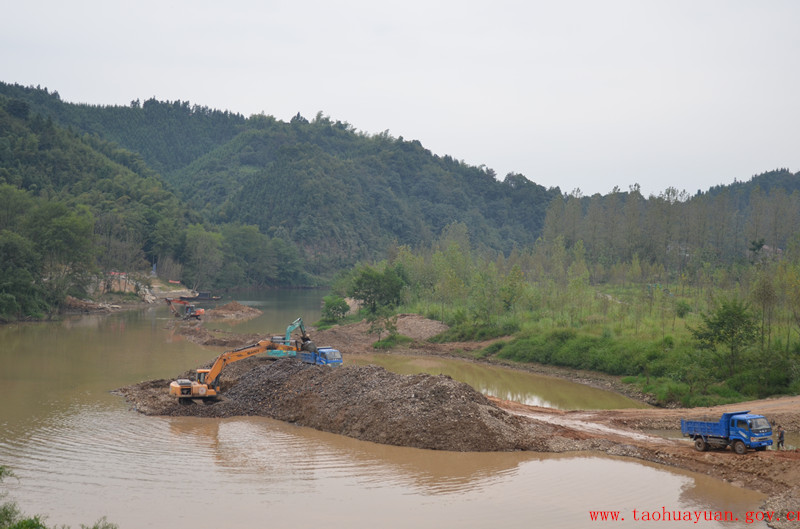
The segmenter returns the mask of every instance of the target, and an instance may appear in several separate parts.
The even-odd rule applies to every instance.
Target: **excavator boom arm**
[[[209,386],[217,386],[219,376],[223,368],[230,363],[238,361],[263,352],[267,350],[272,342],[268,340],[260,340],[259,342],[233,350],[227,351],[218,356],[211,368],[206,376],[206,381]]]
[[[213,397],[217,395],[219,388],[219,376],[226,365],[267,351],[293,351],[298,354],[317,354],[317,348],[307,335],[301,317],[287,326],[285,340],[278,336],[271,339],[263,339],[255,343],[221,353],[215,360],[210,369],[197,369],[197,382],[192,382],[187,379],[174,380],[170,385],[170,393],[182,398],[193,398],[193,394],[202,397]],[[301,340],[292,343],[291,332],[298,328],[302,331]],[[173,308],[171,303],[177,301],[167,298],[167,303]],[[337,362],[341,363],[341,356]],[[315,359],[310,363],[316,363]]]
[[[302,318],[299,317],[289,325],[286,330],[285,337],[285,343],[289,344],[291,340],[291,334],[295,329],[299,328],[303,337],[307,339],[307,334],[304,326]]]

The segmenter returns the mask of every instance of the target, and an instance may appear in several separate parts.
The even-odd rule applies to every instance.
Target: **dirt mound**
[[[357,323],[336,326],[322,331],[314,330],[313,337],[316,343],[336,347],[347,354],[366,354],[376,352],[372,347],[373,343],[379,340],[379,335],[375,333],[370,333],[371,324],[364,320]],[[417,342],[422,342],[445,331],[449,328],[446,324],[426,318],[416,314],[399,314],[396,323],[398,333],[413,339]],[[434,344],[425,344],[433,348]],[[386,338],[386,332],[381,337]]]
[[[305,364],[293,359],[270,361],[251,359],[230,366],[226,373],[224,399],[210,404],[195,402],[180,404],[174,396],[167,395],[168,381],[147,382],[119,390],[139,411],[146,414],[180,416],[225,417],[244,415],[265,416],[359,439],[394,445],[457,451],[505,451],[530,448],[534,444],[526,421],[503,411],[469,386],[445,376],[419,375],[398,375],[376,366],[345,366],[333,369]]]
[[[262,314],[260,310],[255,308],[246,306],[236,301],[233,301],[222,306],[206,311],[205,315],[207,319],[214,320],[245,320],[254,318]]]
[[[254,400],[255,410],[266,408],[274,418],[356,438],[386,444],[458,451],[500,451],[526,448],[525,433],[520,420],[501,410],[469,386],[445,376],[419,375],[398,375],[376,366],[348,366],[338,369],[327,369],[285,359],[273,365],[263,365],[246,373],[228,393],[228,398],[242,402]]]
[[[255,334],[239,334],[217,329],[212,331],[203,326],[202,323],[194,320],[184,321],[176,321],[169,322],[168,326],[174,334],[181,336],[190,341],[201,345],[212,346],[218,346],[228,348],[235,348],[254,343],[263,338],[259,335]]]

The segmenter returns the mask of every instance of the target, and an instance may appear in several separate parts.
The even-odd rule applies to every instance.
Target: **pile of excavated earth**
[[[262,314],[262,311],[253,307],[246,306],[236,301],[233,301],[224,305],[208,310],[205,315],[208,319],[217,320],[245,320],[254,318]]]
[[[707,474],[770,495],[765,507],[778,512],[800,509],[800,453],[795,450],[752,452],[740,457],[729,450],[697,452],[689,442],[647,434],[648,429],[679,429],[680,418],[718,417],[722,411],[749,409],[783,425],[789,432],[800,429],[800,397],[789,397],[700,410],[651,409],[568,411],[539,408],[492,398],[446,376],[394,374],[380,367],[347,365],[347,356],[372,352],[370,344],[376,340],[364,322],[312,334],[316,343],[333,346],[344,352],[345,366],[334,369],[304,364],[294,359],[271,360],[256,356],[227,366],[221,375],[221,399],[211,403],[196,401],[181,403],[168,393],[169,379],[145,382],[118,390],[137,411],[148,415],[213,417],[262,416],[368,441],[428,449],[460,451],[500,451],[523,450],[554,452],[591,450],[640,459]],[[441,324],[413,315],[405,315],[398,320],[398,331],[415,339],[405,353],[446,355],[479,347],[485,344],[457,344],[435,345],[423,340],[442,331]],[[213,344],[233,347],[257,341],[257,337],[204,337],[199,325],[183,321],[179,331],[202,344],[204,339],[219,340]],[[555,372],[547,367],[547,373],[573,378],[602,387],[615,386],[606,378],[585,373]],[[772,523],[773,528],[788,527],[787,522]],[[189,371],[174,378],[189,378]]]
[[[369,441],[402,446],[459,451],[503,451],[532,448],[534,440],[522,419],[504,411],[467,385],[445,376],[419,375],[409,376],[397,375],[376,366],[345,366],[335,369],[305,364],[289,358],[272,361],[259,358],[251,358],[229,365],[221,382],[223,398],[212,404],[196,402],[178,403],[176,398],[167,394],[168,380],[147,382],[120,390],[138,411],[150,415],[216,417],[263,416]]]

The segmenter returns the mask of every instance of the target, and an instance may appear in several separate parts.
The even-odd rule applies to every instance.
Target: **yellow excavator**
[[[269,340],[260,340],[259,342],[236,349],[224,352],[218,356],[210,369],[196,369],[196,380],[180,379],[170,382],[169,393],[178,397],[179,401],[197,398],[206,399],[216,399],[219,394],[219,380],[222,369],[229,364],[271,350],[297,351],[295,347],[276,343]]]
[[[332,367],[342,365],[341,353],[337,350],[330,347],[317,347],[308,336],[301,318],[298,318],[287,327],[285,336],[275,336],[270,339],[263,339],[256,343],[232,350],[224,352],[217,357],[210,369],[196,369],[196,380],[180,379],[170,382],[169,393],[178,397],[179,401],[195,399],[216,399],[219,394],[219,380],[222,369],[229,364],[262,353],[267,353],[268,357],[275,359],[286,357],[295,357],[305,363]],[[291,339],[291,332],[299,328],[302,334],[299,340]]]

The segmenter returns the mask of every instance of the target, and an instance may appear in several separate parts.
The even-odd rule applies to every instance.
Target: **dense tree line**
[[[710,269],[729,268],[779,256],[791,243],[800,222],[800,174],[793,174],[785,169],[757,176],[747,183],[737,183],[728,188],[719,188],[692,196],[671,188],[656,196],[644,198],[636,185],[627,192],[616,190],[606,196],[582,197],[578,191],[552,202],[547,211],[543,237],[551,242],[561,236],[567,251],[579,242],[583,245],[593,282],[608,281],[616,266],[638,262],[642,265],[662,270],[660,280],[686,278],[696,283]]]
[[[288,124],[263,114],[247,117],[180,102],[136,101],[125,107],[78,105],[62,102],[57,92],[0,83],[0,94],[28,103],[33,111],[60,125],[119,145],[135,153],[146,166],[158,172],[195,214],[193,221],[215,226],[231,223],[257,226],[261,233],[297,247],[307,275],[327,275],[362,258],[376,258],[393,243],[416,245],[430,242],[448,223],[463,222],[471,225],[476,245],[507,252],[515,246],[531,244],[542,229],[545,207],[559,190],[547,190],[519,175],[510,174],[500,183],[491,169],[470,166],[447,156],[435,156],[418,142],[391,137],[388,132],[375,135],[362,134],[347,122],[333,121],[320,113],[310,121],[297,114]],[[117,160],[138,173],[136,160]]]
[[[0,93],[8,98],[26,102],[34,113],[48,117],[58,124],[120,145],[129,151],[138,153],[150,168],[162,174],[178,169],[235,137],[240,131],[246,120],[239,114],[217,110],[183,101],[162,102],[152,98],[144,101],[134,100],[127,106],[105,106],[85,104],[70,104],[62,101],[58,92],[40,88],[28,87],[0,82]]]
[[[192,286],[219,287],[308,284],[314,281],[303,273],[303,264],[295,246],[276,237],[266,237],[254,227],[233,223],[212,226],[193,214],[138,155],[93,135],[79,135],[32,111],[29,102],[0,96],[0,270],[0,320],[42,317],[59,308],[66,295],[83,296],[105,271],[140,272],[150,270],[154,264],[172,279],[182,279]]]
[[[86,207],[69,208],[63,202],[53,201],[38,197],[8,184],[0,184],[0,321],[19,319],[30,316],[41,317],[58,307],[66,295],[85,292],[95,268],[92,234],[95,219]]]
[[[600,371],[628,377],[663,404],[705,405],[800,391],[800,235],[793,233],[780,250],[766,254],[754,246],[743,258],[703,263],[694,274],[686,264],[683,273],[670,273],[662,262],[639,259],[635,252],[629,261],[616,260],[607,265],[593,259],[580,237],[568,246],[564,234],[540,238],[533,246],[512,251],[509,255],[476,250],[466,224],[452,224],[429,247],[396,247],[383,262],[360,265],[341,277],[327,303],[337,304],[346,296],[359,300],[368,318],[388,321],[385,310],[413,311],[447,322],[452,329],[438,339],[455,341],[505,337],[483,351],[481,355]],[[397,279],[402,283],[400,299],[396,294]],[[630,244],[630,240],[619,236],[617,244]]]

